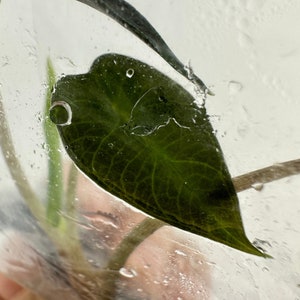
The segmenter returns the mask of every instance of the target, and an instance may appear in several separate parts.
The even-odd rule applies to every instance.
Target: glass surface
[[[300,230],[299,226],[300,208],[300,175],[293,175],[265,184],[257,181],[252,188],[238,193],[244,225],[249,240],[272,255],[273,259],[266,259],[243,253],[207,239],[167,226],[160,228],[142,242],[118,270],[110,271],[106,267],[121,242],[146,216],[103,191],[83,175],[75,170],[63,147],[58,148],[62,159],[62,184],[68,196],[68,189],[76,181],[75,195],[60,208],[59,213],[64,225],[50,227],[40,207],[45,208],[47,203],[49,150],[44,131],[46,94],[49,83],[47,79],[47,59],[51,60],[57,79],[66,74],[79,74],[87,72],[95,58],[104,53],[120,53],[143,61],[171,77],[193,94],[193,86],[158,55],[129,31],[104,14],[75,0],[1,0],[0,5],[0,65],[1,121],[5,113],[16,155],[33,193],[28,193],[27,198],[38,198],[40,206],[30,205],[12,177],[7,162],[12,161],[11,169],[18,170],[11,150],[0,154],[0,297],[13,300],[10,293],[19,299],[44,299],[253,299],[300,299]],[[222,149],[232,177],[299,158],[300,154],[300,89],[299,80],[300,58],[300,2],[296,0],[212,1],[187,0],[139,1],[129,1],[155,28],[182,62],[190,66],[215,95],[206,97],[206,107]],[[25,185],[23,173],[16,172],[15,176]],[[7,141],[2,132],[0,142],[2,146]],[[16,288],[10,280],[27,289]]]

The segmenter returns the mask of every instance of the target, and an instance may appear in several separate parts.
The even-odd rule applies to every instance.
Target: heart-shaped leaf
[[[177,227],[222,243],[243,251],[258,255],[265,256],[249,242],[244,231],[237,197],[219,145],[204,107],[199,107],[188,92],[172,80],[146,64],[128,57],[115,54],[106,54],[96,60],[87,74],[66,76],[60,79],[52,96],[51,119],[56,123],[67,152],[81,170],[104,189],[150,215]]]

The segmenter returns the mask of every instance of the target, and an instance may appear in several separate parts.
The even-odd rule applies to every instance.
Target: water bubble
[[[236,95],[239,92],[243,89],[243,85],[239,82],[233,80],[228,82],[228,86],[229,94],[232,96]]]
[[[187,74],[189,80],[192,80],[194,78],[194,74],[191,64],[190,60],[188,63],[188,64],[185,65],[184,68],[186,70]]]
[[[118,228],[119,224],[119,222],[118,218],[114,215],[110,213],[99,211],[95,211],[97,212],[83,212],[82,215],[91,222],[96,223],[102,223],[105,225],[109,225],[115,228]]]
[[[264,185],[263,183],[255,183],[250,186],[255,189],[257,191],[261,191],[263,189]]]
[[[129,278],[133,278],[137,276],[137,274],[135,270],[131,269],[129,269],[122,267],[119,271],[120,274],[125,277]]]
[[[134,69],[130,68],[126,71],[126,75],[128,78],[132,78],[134,74]]]
[[[150,135],[160,128],[168,125],[171,119],[168,108],[169,103],[163,92],[161,87],[153,87],[147,91],[139,98],[135,104],[132,109],[130,118],[128,122],[123,126],[125,130],[130,134],[141,136],[146,136]],[[143,113],[147,110],[147,114]]]
[[[72,111],[70,106],[67,102],[63,101],[55,101],[50,108],[50,118],[52,122],[59,126],[66,126],[71,124],[72,118]]]
[[[108,147],[111,149],[115,148],[114,147],[114,143],[108,143]]]
[[[188,255],[186,253],[180,250],[177,249],[174,251],[177,255],[184,256],[186,257]]]
[[[265,240],[260,240],[262,239],[255,238],[253,242],[253,244],[256,248],[265,253],[268,250],[266,249],[270,249],[272,246],[270,242]]]

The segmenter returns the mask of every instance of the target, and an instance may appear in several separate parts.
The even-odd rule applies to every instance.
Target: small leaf
[[[98,57],[87,74],[67,76],[59,80],[52,98],[52,107],[59,103],[66,103],[72,111],[72,119],[67,126],[57,126],[68,153],[80,169],[104,189],[152,216],[184,230],[189,231],[249,253],[265,256],[248,241],[243,228],[237,197],[219,145],[215,137],[205,109],[196,105],[192,96],[178,84],[148,65],[128,57],[115,54],[109,54]],[[60,118],[54,114],[60,110],[55,110],[51,115],[54,121]],[[129,68],[132,76],[127,76]]]

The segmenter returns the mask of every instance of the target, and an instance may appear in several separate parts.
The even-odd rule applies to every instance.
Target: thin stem
[[[74,163],[72,163],[70,167],[68,176],[67,187],[65,194],[65,205],[64,209],[68,214],[71,217],[75,217],[75,214],[77,210],[75,203],[76,193],[77,181],[78,175],[78,171]]]
[[[160,228],[167,224],[157,219],[147,217],[139,224],[122,240],[120,244],[115,251],[107,264],[106,269],[108,272],[106,280],[102,286],[102,290],[105,292],[107,299],[111,299],[111,297],[115,296],[116,290],[116,286],[118,279],[120,276],[119,270],[124,266],[127,260],[137,247],[151,235]]]
[[[65,198],[64,196],[65,202],[64,211],[61,220],[59,228],[60,229],[59,233],[62,238],[62,242],[63,248],[65,252],[69,253],[68,257],[69,256],[76,256],[76,263],[82,264],[83,261],[85,261],[84,256],[81,245],[80,240],[77,229],[78,225],[76,221],[76,216],[77,208],[75,204],[75,200],[77,183],[78,172],[73,162],[70,167],[67,182],[67,188],[65,192]],[[71,240],[66,242],[66,237]]]
[[[167,224],[164,222],[157,219],[152,219],[154,218],[147,217],[130,232],[122,241],[118,247],[108,263],[106,268],[109,270],[115,270],[119,271],[119,270],[125,263],[128,258],[135,248],[158,229]]]
[[[50,59],[47,60],[47,83],[48,85],[46,97],[45,113],[44,128],[46,143],[48,151],[48,181],[47,212],[48,222],[54,226],[58,226],[60,219],[59,212],[61,208],[63,199],[63,188],[62,167],[61,156],[59,150],[60,145],[60,141],[56,127],[51,121],[49,117],[49,112],[51,104],[51,93],[53,88],[55,84],[55,73]]]
[[[31,187],[17,157],[11,136],[8,123],[6,119],[1,93],[0,94],[0,147],[1,149],[11,175],[20,193],[24,200],[27,204],[32,213],[36,218],[41,219],[45,216],[45,211],[43,206],[34,192]]]
[[[253,187],[253,185],[258,183],[263,184],[278,180],[287,177],[298,174],[300,174],[300,159],[295,159],[297,160],[293,160],[277,164],[251,172],[232,178],[234,186],[235,186],[236,192],[240,192]]]

